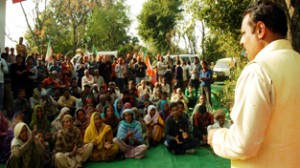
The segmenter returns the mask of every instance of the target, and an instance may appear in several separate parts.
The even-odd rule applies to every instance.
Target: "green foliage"
[[[238,56],[240,57],[236,58],[236,62],[235,66],[231,69],[229,78],[231,79],[224,82],[223,94],[224,93],[221,99],[221,103],[230,110],[234,103],[234,92],[238,77],[239,77],[242,71],[248,62],[247,58],[242,56]]]
[[[137,42],[136,38],[132,38],[127,35],[128,29],[131,22],[126,14],[127,12],[127,8],[121,0],[109,8],[99,8],[94,10],[89,20],[87,27],[87,39],[89,46],[93,45],[97,46],[98,50],[116,50],[120,48],[120,46],[124,45],[130,42],[136,43]]]
[[[224,52],[224,50],[222,50],[220,42],[219,43],[218,38],[212,35],[209,36],[204,39],[204,44],[201,45],[203,45],[202,58],[203,59],[209,62],[216,62],[218,59],[223,58],[226,56]]]
[[[204,20],[209,28],[215,33],[222,34],[227,34],[233,37],[237,40],[239,39],[239,33],[243,11],[253,0],[214,0],[216,1],[208,0],[202,0],[203,4],[202,2],[201,10],[199,13],[198,17]]]
[[[162,51],[164,52],[170,50],[171,46],[171,39],[173,35],[173,30],[176,24],[176,20],[180,18],[182,9],[180,8],[183,1],[179,0],[150,0],[152,1],[147,1],[144,5],[140,15],[138,17],[139,22],[138,29],[138,33],[145,42],[155,47],[157,51]]]

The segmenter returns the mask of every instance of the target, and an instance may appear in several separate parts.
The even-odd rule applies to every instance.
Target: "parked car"
[[[235,63],[235,59],[233,58],[224,58],[217,60],[217,61],[213,69],[213,81],[221,81],[221,82],[229,79],[230,72],[230,68],[232,68],[233,67]]]

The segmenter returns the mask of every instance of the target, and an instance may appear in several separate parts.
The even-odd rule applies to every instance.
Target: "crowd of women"
[[[155,147],[160,144],[164,144],[171,153],[177,154],[194,153],[196,146],[206,144],[207,140],[207,129],[221,127],[230,127],[230,122],[225,119],[225,113],[221,110],[216,111],[214,117],[206,107],[211,105],[207,94],[198,94],[199,83],[208,82],[209,68],[204,60],[201,67],[198,59],[188,68],[183,67],[188,65],[183,61],[177,60],[177,66],[170,65],[172,61],[165,63],[159,55],[157,64],[158,80],[153,86],[145,80],[147,66],[139,56],[128,55],[125,59],[114,59],[112,64],[108,56],[99,57],[95,56],[91,59],[84,56],[82,52],[78,52],[76,56],[71,60],[67,57],[56,57],[53,61],[45,62],[36,55],[25,57],[19,54],[13,59],[5,59],[9,70],[5,75],[5,99],[4,108],[5,114],[0,112],[0,161],[6,163],[7,167],[56,167],[60,168],[71,167],[81,167],[84,162],[110,161],[118,159],[132,158],[143,159],[149,147]],[[190,82],[184,81],[182,77],[184,72],[191,76]],[[194,109],[191,113],[188,109]]]

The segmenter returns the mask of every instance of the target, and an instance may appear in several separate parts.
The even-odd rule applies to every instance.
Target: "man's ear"
[[[266,33],[266,28],[265,24],[261,21],[258,21],[256,24],[256,33],[258,38],[261,39],[265,37]]]

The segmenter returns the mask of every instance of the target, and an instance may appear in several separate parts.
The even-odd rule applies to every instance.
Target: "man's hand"
[[[179,141],[179,137],[177,135],[175,139],[177,143],[177,144],[181,144],[183,143]]]

